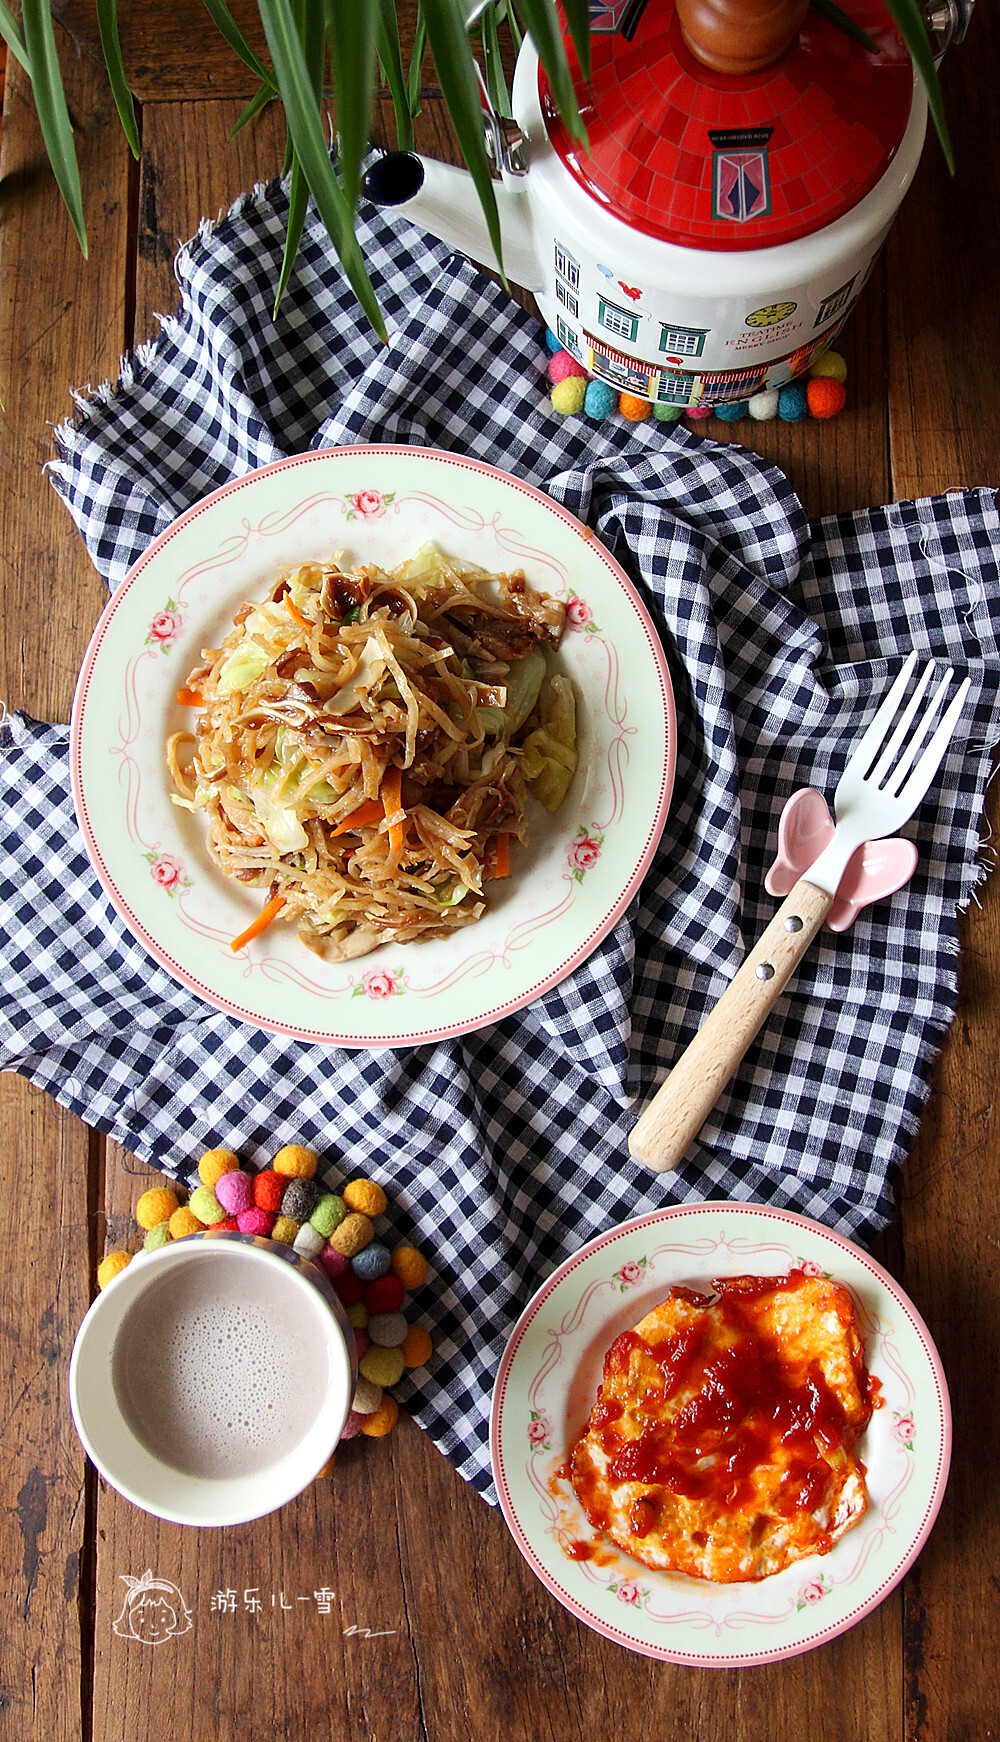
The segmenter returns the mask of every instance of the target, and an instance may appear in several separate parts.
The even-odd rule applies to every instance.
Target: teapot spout
[[[377,206],[399,211],[445,243],[465,253],[481,265],[496,267],[495,255],[473,181],[468,172],[409,152],[394,152],[373,162],[364,179],[364,194]],[[544,289],[545,277],[534,247],[530,208],[526,193],[497,182],[493,184],[500,220],[504,267],[509,278],[530,292]]]

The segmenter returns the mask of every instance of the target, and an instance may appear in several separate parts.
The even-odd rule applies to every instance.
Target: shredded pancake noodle
[[[554,811],[562,802],[576,768],[576,708],[572,683],[550,663],[564,627],[564,605],[528,586],[522,573],[496,574],[454,562],[430,545],[391,572],[370,565],[344,570],[337,558],[283,571],[262,603],[243,603],[221,648],[205,650],[178,700],[197,709],[195,730],[174,733],[166,748],[176,804],[204,816],[210,853],[228,876],[267,893],[265,909],[248,933],[254,936],[277,916],[295,923],[301,943],[328,961],[364,956],[380,945],[444,936],[479,919],[487,908],[486,883],[509,872],[511,844],[527,842],[526,792]]]

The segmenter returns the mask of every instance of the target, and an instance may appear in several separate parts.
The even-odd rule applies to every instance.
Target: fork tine
[[[900,747],[908,737],[909,730],[936,667],[932,659],[925,665],[912,696],[899,717],[896,727],[867,778],[877,786],[881,786],[895,763]],[[922,726],[919,736],[924,735]]]
[[[930,736],[938,715],[944,703],[954,672],[949,665],[894,766],[886,772],[884,783],[887,796],[893,796],[900,790]]]
[[[845,771],[865,773],[868,767],[880,750],[905,693],[918,655],[913,651],[907,657],[901,670],[858,744]]]
[[[955,697],[947,709],[924,752],[898,797],[899,802],[907,804],[911,813],[921,802],[941,762],[953,735],[971,685],[971,678],[965,677]]]

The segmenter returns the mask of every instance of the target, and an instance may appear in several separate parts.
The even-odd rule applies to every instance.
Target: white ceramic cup
[[[258,1237],[208,1230],[137,1256],[94,1300],[77,1334],[70,1363],[69,1386],[73,1419],[86,1452],[106,1480],[131,1503],[166,1521],[203,1527],[227,1526],[255,1519],[280,1508],[307,1487],[328,1460],[344,1428],[358,1375],[355,1339],[343,1307],[322,1271],[285,1247]],[[128,1424],[112,1380],[115,1342],[129,1311],[151,1284],[169,1273],[169,1268],[192,1264],[217,1265],[220,1257],[246,1267],[246,1296],[252,1300],[261,1265],[270,1267],[272,1283],[288,1289],[290,1302],[301,1322],[320,1401],[314,1418],[298,1442],[276,1460],[252,1474],[218,1477],[196,1475],[163,1461],[151,1452]]]

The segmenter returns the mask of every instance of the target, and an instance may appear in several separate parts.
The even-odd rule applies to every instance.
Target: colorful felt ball
[[[808,404],[805,384],[800,381],[792,381],[781,387],[778,396],[778,417],[787,422],[796,422],[804,420],[808,415]]]
[[[406,1369],[416,1368],[424,1366],[432,1353],[432,1344],[430,1336],[422,1325],[410,1325],[401,1348]]]
[[[238,1214],[237,1221],[239,1231],[249,1235],[266,1237],[271,1234],[276,1219],[274,1215],[255,1206],[251,1206]]]
[[[154,1251],[169,1243],[171,1239],[168,1218],[164,1220],[146,1232],[143,1243],[143,1250],[148,1251]]]
[[[351,1261],[344,1255],[328,1244],[320,1255],[319,1262],[326,1274],[333,1280],[351,1272]]]
[[[672,423],[679,421],[683,413],[683,407],[660,402],[653,406],[653,418],[658,421]]]
[[[647,399],[625,393],[621,393],[619,397],[619,411],[622,417],[631,422],[640,422],[652,417],[652,403]]]
[[[421,1253],[411,1245],[402,1244],[393,1251],[391,1259],[391,1269],[401,1282],[406,1292],[412,1292],[422,1286],[426,1279],[427,1271],[427,1262]]]
[[[299,1230],[300,1225],[292,1219],[279,1215],[275,1220],[271,1232],[270,1238],[279,1243],[291,1246],[294,1242]]]
[[[584,376],[586,372],[582,364],[569,352],[563,349],[555,353],[550,359],[547,371],[550,381],[556,383],[568,377],[575,376]]]
[[[348,1211],[360,1213],[369,1218],[374,1219],[384,1214],[387,1207],[387,1198],[383,1189],[376,1182],[363,1178],[352,1180],[344,1189],[342,1195]]]
[[[238,1219],[232,1216],[224,1217],[221,1221],[213,1225],[216,1231],[221,1232],[240,1232]]]
[[[159,1187],[149,1189],[140,1196],[135,1208],[135,1218],[142,1229],[149,1230],[169,1219],[170,1215],[180,1206],[176,1193],[172,1189]]]
[[[215,1196],[214,1191],[205,1185],[192,1192],[188,1206],[191,1212],[203,1226],[214,1226],[225,1218],[226,1212]]]
[[[554,332],[550,329],[546,329],[545,334],[545,344],[550,353],[555,353],[563,348],[562,342]]]
[[[735,422],[740,421],[748,415],[749,409],[749,404],[747,400],[742,400],[715,406],[715,415],[724,422]]]
[[[347,1307],[362,1299],[364,1286],[358,1278],[349,1270],[345,1273],[331,1278],[334,1289],[344,1306]]]
[[[400,1348],[380,1348],[373,1345],[366,1352],[359,1364],[360,1373],[374,1385],[390,1387],[398,1382],[404,1370],[404,1359]]]
[[[396,1311],[401,1304],[404,1293],[403,1284],[395,1274],[387,1274],[368,1284],[364,1290],[364,1299],[370,1313],[376,1314]]]
[[[708,406],[689,406],[684,409],[684,415],[691,419],[704,419],[712,416],[712,407]]]
[[[360,1377],[357,1382],[354,1397],[352,1403],[352,1408],[362,1415],[369,1414],[379,1407],[382,1399],[382,1387],[364,1377]]]
[[[253,1201],[257,1207],[276,1214],[280,1213],[281,1203],[288,1184],[288,1178],[271,1168],[257,1173],[253,1179]]]
[[[383,1397],[378,1410],[362,1418],[360,1433],[368,1437],[383,1437],[390,1432],[395,1425],[398,1417],[399,1407],[396,1399],[389,1394]]]
[[[586,392],[586,379],[578,374],[566,377],[553,386],[550,395],[550,402],[554,411],[560,415],[571,415],[579,413],[583,408]]]
[[[303,1257],[310,1260],[318,1257],[326,1244],[324,1236],[312,1227],[309,1223],[305,1223],[299,1229],[292,1243],[294,1251]]]
[[[202,1225],[187,1206],[182,1206],[172,1214],[169,1220],[169,1229],[172,1240],[176,1240],[201,1231]]]
[[[341,1433],[341,1440],[349,1440],[358,1436],[363,1418],[359,1413],[352,1409],[348,1415]]]
[[[126,1268],[131,1261],[131,1255],[122,1251],[115,1251],[105,1255],[97,1270],[97,1281],[99,1289],[103,1289],[119,1274]]]
[[[583,409],[586,415],[594,421],[600,421],[610,416],[617,408],[617,393],[609,384],[601,380],[594,379],[588,382],[585,393]]]
[[[846,398],[846,390],[843,384],[834,378],[818,377],[809,380],[806,388],[808,409],[811,416],[818,419],[826,419],[837,415],[843,408]]]
[[[203,1185],[212,1188],[223,1173],[236,1169],[239,1165],[238,1157],[231,1150],[224,1148],[213,1148],[203,1153],[198,1164],[198,1175]]]
[[[770,421],[776,418],[778,414],[779,395],[776,389],[768,389],[751,396],[748,405],[750,417],[758,421]]]
[[[312,1179],[294,1178],[286,1186],[280,1205],[280,1214],[301,1223],[308,1222],[320,1196],[319,1189]]]
[[[375,1314],[369,1317],[367,1328],[373,1344],[385,1348],[403,1347],[408,1328],[402,1313],[395,1311]]]
[[[368,1332],[366,1328],[363,1328],[354,1330],[354,1335],[356,1347],[356,1353],[358,1362],[367,1351],[371,1344],[371,1340]]]
[[[252,1206],[254,1202],[253,1181],[250,1175],[239,1170],[232,1170],[223,1174],[216,1182],[214,1190],[216,1198],[228,1214],[235,1215]]]
[[[317,1165],[317,1157],[314,1151],[301,1145],[288,1145],[281,1148],[272,1161],[273,1170],[288,1177],[305,1178],[311,1179],[315,1174]]]
[[[344,1218],[346,1212],[343,1200],[338,1194],[327,1193],[320,1196],[309,1218],[311,1225],[327,1238]]]
[[[357,1254],[352,1261],[352,1266],[356,1275],[365,1283],[371,1282],[388,1273],[392,1261],[389,1249],[379,1242],[373,1241],[370,1245]]]
[[[328,1243],[347,1257],[352,1258],[372,1242],[374,1232],[372,1222],[366,1215],[358,1213],[349,1213],[333,1231]]]
[[[368,1311],[362,1299],[347,1307],[347,1319],[355,1331],[366,1329],[368,1324]]]
[[[825,352],[810,365],[809,373],[812,378],[829,378],[841,383],[846,380],[847,372],[847,365],[843,356],[833,350]]]

